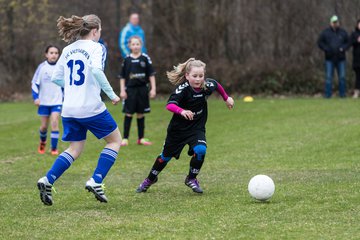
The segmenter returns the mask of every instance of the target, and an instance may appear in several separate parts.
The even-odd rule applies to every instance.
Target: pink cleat
[[[120,146],[128,146],[129,142],[128,143],[128,139],[123,139],[121,142]]]
[[[152,142],[148,141],[150,140],[146,138],[140,138],[142,139],[138,139],[137,142],[138,145],[143,145],[147,146],[152,145]]]

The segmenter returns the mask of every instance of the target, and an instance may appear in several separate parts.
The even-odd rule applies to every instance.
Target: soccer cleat
[[[104,193],[104,185],[102,184],[96,183],[93,178],[90,178],[86,183],[85,189],[93,193],[98,201],[107,203],[108,201],[108,200]]]
[[[37,183],[37,186],[40,192],[40,198],[42,202],[46,205],[50,205],[49,206],[53,204],[52,197],[52,184],[50,184],[46,176],[45,176],[41,178],[40,178]]]
[[[45,152],[46,142],[43,142],[41,141],[38,148],[38,153],[40,154],[44,154]]]
[[[129,142],[128,144],[128,139],[122,139],[120,146],[128,146]]]
[[[59,153],[57,149],[53,149],[52,151],[51,149],[51,155],[56,156],[54,155],[59,155]]]
[[[150,140],[146,138],[140,138],[142,139],[138,139],[137,142],[138,145],[143,145],[147,146],[152,145],[152,142],[148,141]]]
[[[146,192],[150,186],[158,181],[158,180],[157,176],[154,181],[149,180],[151,179],[146,178],[139,186],[136,190],[137,193]]]
[[[195,178],[191,179],[190,180],[188,176],[187,176],[185,180],[185,185],[192,189],[193,191],[194,192],[199,193],[203,193],[203,191],[200,187],[198,180]]]

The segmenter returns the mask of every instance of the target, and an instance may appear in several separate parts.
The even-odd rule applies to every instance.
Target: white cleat
[[[49,206],[53,204],[52,195],[52,184],[50,184],[46,176],[40,178],[37,183],[37,186],[40,192],[40,198],[41,200],[44,204]]]
[[[108,200],[104,193],[104,189],[103,184],[96,183],[93,178],[90,178],[86,183],[85,189],[93,193],[98,201],[107,203],[108,201]]]

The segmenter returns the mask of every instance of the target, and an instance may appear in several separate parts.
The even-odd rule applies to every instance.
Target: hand
[[[127,99],[127,95],[126,91],[121,91],[120,94],[120,98],[124,100]]]
[[[39,99],[35,99],[37,100],[34,100],[34,104],[37,106],[41,105],[40,104],[40,100]]]
[[[343,48],[339,48],[339,51],[342,52],[344,51]]]
[[[226,101],[226,104],[229,109],[231,110],[234,106],[234,102],[233,98],[229,97],[228,98]]]
[[[156,91],[152,89],[150,92],[150,94],[149,94],[151,99],[155,98],[156,94]]]
[[[181,113],[181,114],[185,119],[189,120],[193,120],[194,114],[192,111],[187,110],[183,110]]]
[[[360,42],[360,35],[357,39],[357,42]]]
[[[113,100],[112,98],[112,103],[113,105],[117,105],[118,103],[119,101],[120,103],[120,99],[117,95]]]

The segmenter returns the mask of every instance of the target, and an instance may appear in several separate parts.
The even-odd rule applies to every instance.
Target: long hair
[[[70,18],[66,18],[62,16],[59,17],[57,21],[57,26],[59,30],[59,35],[62,39],[63,40],[68,43],[73,42],[88,34],[89,34],[92,29],[99,29],[101,25],[101,21],[99,17],[93,14],[89,14],[91,15],[86,15],[82,17],[77,16],[73,14]]]
[[[178,65],[173,67],[175,68],[171,71],[167,71],[166,73],[169,80],[173,85],[177,85],[182,83],[186,81],[185,74],[190,72],[192,67],[203,67],[205,72],[206,64],[200,60],[196,60],[195,58],[189,58],[186,62],[178,64]]]

